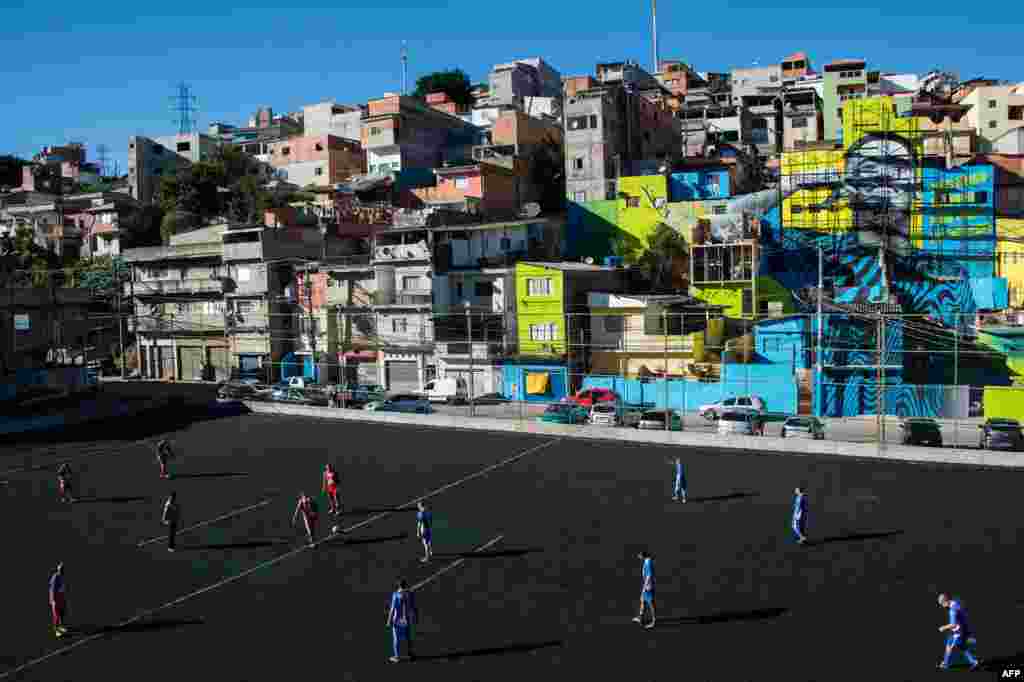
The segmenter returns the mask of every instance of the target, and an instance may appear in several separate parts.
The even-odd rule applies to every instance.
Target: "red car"
[[[619,402],[620,398],[614,391],[604,388],[593,388],[579,391],[575,396],[570,396],[567,401],[583,407],[592,407],[595,403],[612,402]]]

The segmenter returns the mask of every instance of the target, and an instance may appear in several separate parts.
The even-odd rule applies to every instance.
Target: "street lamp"
[[[470,417],[475,416],[474,389],[474,364],[471,313],[471,304],[468,300],[463,302],[466,319],[467,336],[469,357],[469,376],[468,387],[470,406]]]

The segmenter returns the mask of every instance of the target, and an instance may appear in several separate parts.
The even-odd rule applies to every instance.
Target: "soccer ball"
[[[341,531],[341,527],[338,525],[334,525],[331,530],[333,534],[339,534]]]

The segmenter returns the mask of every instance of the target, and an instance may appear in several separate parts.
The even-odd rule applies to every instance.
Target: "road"
[[[1017,593],[1020,521],[999,499],[1016,499],[1024,473],[809,456],[767,456],[700,448],[671,448],[264,415],[223,415],[172,426],[158,417],[133,425],[129,435],[107,427],[66,442],[0,451],[0,495],[17,516],[7,527],[5,641],[0,663],[0,679],[255,680],[328,676],[348,680],[432,679],[459,680],[550,679],[552,671],[582,679],[836,679],[839,665],[844,677],[918,680],[930,674],[941,653],[939,591],[954,591],[964,599],[992,670],[1023,654],[1016,627],[1024,597]],[[347,543],[329,541],[307,550],[289,522],[297,492],[316,493],[326,460],[341,471]],[[388,595],[398,577],[419,586],[418,661],[389,667],[390,636],[383,623]],[[65,641],[51,638],[43,582],[59,559],[67,563],[74,635]],[[649,632],[633,624],[640,582],[637,552],[644,547],[654,554],[659,625]],[[170,489],[179,492],[186,529],[178,553],[164,551],[159,503]],[[435,561],[420,564],[411,503],[424,497],[435,514]],[[53,467],[67,456],[80,474],[82,503],[62,507],[54,500]],[[810,491],[810,547],[795,546],[787,529],[795,485]],[[168,434],[182,456],[173,463],[176,479],[161,481],[148,442]],[[690,504],[670,502],[670,456],[683,456],[690,484]]]

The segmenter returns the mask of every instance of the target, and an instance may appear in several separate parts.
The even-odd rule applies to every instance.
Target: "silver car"
[[[781,438],[809,438],[817,440],[825,439],[824,425],[817,417],[799,416],[794,416],[787,419],[783,424],[780,434]]]
[[[723,411],[719,416],[717,431],[719,435],[743,435],[756,436],[763,435],[764,429],[764,422],[757,410],[749,409],[735,409]]]

